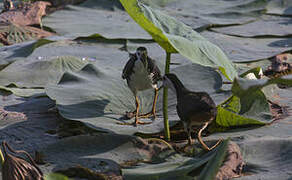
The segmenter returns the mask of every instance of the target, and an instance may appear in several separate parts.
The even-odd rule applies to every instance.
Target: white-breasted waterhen
[[[149,124],[144,122],[139,121],[139,118],[146,118],[152,116],[156,119],[156,104],[158,96],[158,91],[157,84],[158,80],[161,80],[161,76],[160,71],[156,64],[155,65],[155,60],[151,59],[148,55],[147,50],[145,47],[138,47],[135,54],[130,54],[130,58],[123,69],[122,78],[127,80],[127,82],[128,86],[133,93],[135,97],[136,107],[136,111],[132,112],[135,117],[135,121],[133,125],[142,124]],[[155,95],[154,97],[153,104],[151,112],[145,114],[139,115],[140,103],[137,95],[138,91],[142,91],[145,90],[150,89],[153,88],[154,90]],[[129,124],[127,123],[122,123],[125,124]]]
[[[165,74],[162,79],[163,79],[163,86],[168,87],[176,93],[177,99],[177,107],[176,105],[178,115],[184,126],[184,130],[187,132],[188,138],[188,145],[192,145],[191,131],[192,133],[192,126],[202,126],[198,133],[198,139],[204,149],[209,151],[216,147],[221,141],[220,139],[213,147],[209,148],[203,141],[201,135],[202,132],[208,125],[211,122],[216,118],[217,112],[216,105],[208,93],[204,92],[194,92],[187,89],[178,78],[175,74],[168,73],[170,74]]]

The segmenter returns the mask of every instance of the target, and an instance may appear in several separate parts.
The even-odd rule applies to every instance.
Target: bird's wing
[[[208,112],[214,115],[215,117],[217,113],[217,112],[216,104],[215,103],[209,95],[210,94],[208,94],[204,92],[197,92],[192,94],[194,95],[192,96],[196,96],[193,94],[195,94],[199,95],[199,99],[197,100],[198,104],[194,105],[194,109],[195,108],[201,112]]]
[[[191,121],[192,123],[197,125],[210,121],[210,119],[215,117],[217,113],[215,102],[214,105],[212,100],[211,99],[212,102],[208,102],[208,100],[205,100],[210,98],[201,97],[197,94],[193,93],[187,93],[189,94],[185,96],[181,99],[180,104],[181,108],[181,112],[177,112],[181,114],[182,115],[179,115],[181,119],[187,121]]]
[[[216,111],[216,106],[212,99],[211,99],[207,93],[202,94],[200,93],[196,93],[190,92],[180,100],[180,104],[181,102],[184,106],[185,105],[183,110],[186,112],[198,113],[199,112],[208,112],[213,110],[214,108]],[[186,106],[187,105],[189,106]]]
[[[130,54],[130,58],[126,64],[123,69],[122,76],[123,79],[125,79],[129,77],[130,77],[131,73],[132,75],[134,65],[135,63],[135,58],[134,56]]]
[[[155,65],[155,60],[154,60],[149,57],[147,57],[148,71],[148,72],[153,74],[153,82],[156,83],[160,78],[161,80],[161,74],[160,70],[156,64]]]

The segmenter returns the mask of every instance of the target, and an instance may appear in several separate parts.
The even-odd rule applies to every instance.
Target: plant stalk
[[[1,147],[0,150],[0,164],[2,168],[4,163],[5,160],[3,154],[1,150]]]
[[[168,118],[168,88],[166,87],[164,87],[163,92],[163,111],[164,123],[165,139],[166,141],[170,141],[170,134]],[[166,52],[166,57],[165,70],[165,74],[168,73],[169,73],[169,69],[171,57],[171,53]]]

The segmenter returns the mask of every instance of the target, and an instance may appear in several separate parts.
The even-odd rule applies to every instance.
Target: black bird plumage
[[[155,60],[151,59],[148,55],[147,50],[145,47],[138,47],[135,54],[130,54],[130,58],[126,64],[123,70],[122,74],[122,78],[127,80],[127,83],[130,89],[133,93],[135,97],[136,103],[136,109],[133,113],[135,116],[135,124],[146,124],[138,121],[139,118],[143,118],[147,117],[152,116],[156,117],[155,110],[158,93],[157,82],[162,79],[161,78],[160,70],[159,69],[155,63]],[[154,90],[155,95],[153,103],[152,111],[143,115],[138,114],[140,106],[139,104],[139,100],[137,95],[138,91],[142,91],[147,89],[151,89],[152,87]]]
[[[216,142],[218,143],[211,148],[210,148],[202,141],[201,136],[202,131],[216,118],[217,112],[216,105],[208,93],[204,92],[194,92],[187,89],[178,78],[175,74],[166,74],[163,78],[163,85],[169,87],[176,92],[177,98],[177,111],[178,115],[183,123],[184,128],[188,135],[188,144],[191,145],[192,143],[191,134],[192,130],[192,126],[204,126],[200,130],[198,134],[198,140],[206,150],[210,150],[217,146],[220,141]]]

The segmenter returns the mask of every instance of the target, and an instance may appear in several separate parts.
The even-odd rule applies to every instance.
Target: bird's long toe
[[[156,118],[156,113],[153,113],[152,111],[150,112],[149,112],[145,114],[139,115],[139,118],[148,118],[153,117],[154,121]]]
[[[222,141],[222,139],[218,140],[217,143],[210,148],[205,144],[201,138],[202,137],[198,137],[198,139],[200,143],[203,147],[205,150],[210,151],[217,147]]]
[[[116,124],[121,125],[134,125],[135,123],[134,122],[130,123],[126,122],[119,122]]]
[[[224,139],[221,139],[217,141],[217,143],[210,148],[208,148],[208,151],[210,151],[217,147],[223,140]]]
[[[135,122],[127,123],[129,122],[119,122],[116,124],[123,125],[133,125],[131,126],[144,125],[150,124],[153,122],[144,122],[139,120],[135,120]]]
[[[139,125],[137,124],[141,125],[151,124],[153,122],[146,122],[138,121],[138,122],[134,124]]]

